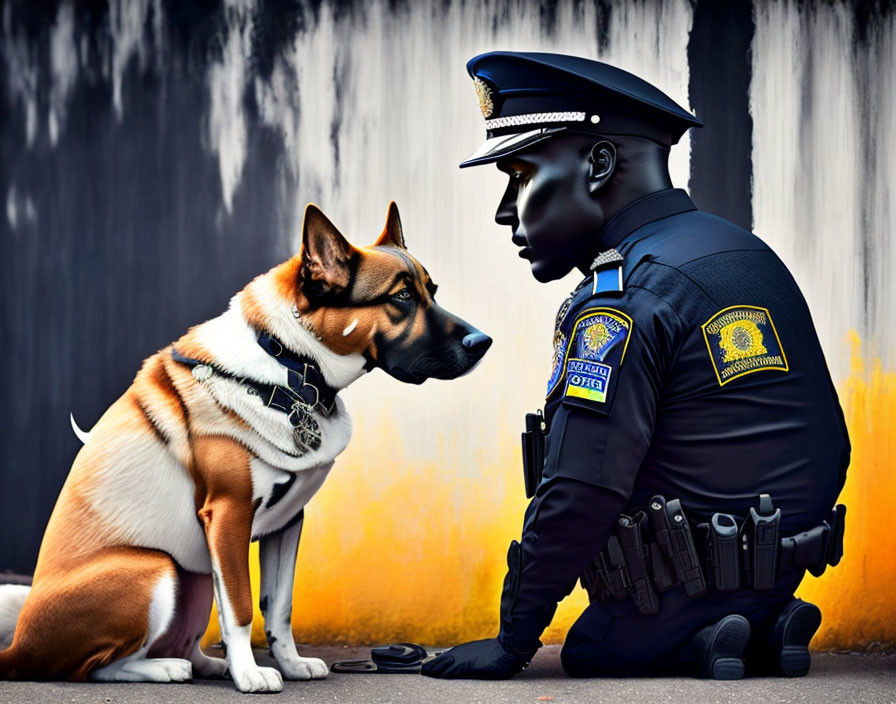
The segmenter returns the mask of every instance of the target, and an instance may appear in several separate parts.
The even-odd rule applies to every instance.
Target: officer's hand
[[[507,679],[518,673],[528,664],[531,656],[524,656],[508,651],[502,646],[497,638],[469,642],[456,646],[435,658],[423,664],[421,674],[429,677],[451,679],[465,678],[474,679]]]

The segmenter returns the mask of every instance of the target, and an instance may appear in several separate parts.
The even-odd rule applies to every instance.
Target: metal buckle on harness
[[[288,419],[293,428],[293,438],[295,446],[302,455],[310,451],[316,450],[320,447],[322,439],[319,424],[313,416],[313,407],[302,399],[297,399],[293,404]]]

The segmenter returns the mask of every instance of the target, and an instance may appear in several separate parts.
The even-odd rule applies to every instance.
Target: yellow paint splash
[[[417,464],[388,442],[395,430],[385,426],[372,435],[384,439],[382,446],[364,447],[367,432],[338,459],[332,475],[306,510],[306,524],[300,547],[294,601],[294,631],[298,642],[321,644],[411,641],[435,645],[455,643],[495,635],[507,545],[520,534],[525,505],[516,432],[501,428],[501,451],[492,465],[482,464],[480,473],[458,477],[444,460]],[[825,624],[813,644],[818,648],[857,648],[896,643],[896,618],[892,603],[896,566],[896,520],[891,508],[896,498],[896,475],[891,464],[896,453],[896,374],[884,372],[878,360],[866,375],[857,334],[851,332],[852,375],[839,387],[853,446],[852,462],[842,499],[848,506],[845,555],[840,565],[817,580],[807,576],[798,594],[820,605]],[[578,587],[560,606],[542,641],[558,644],[587,603],[586,594]],[[217,617],[213,612],[204,645],[219,640]],[[251,550],[253,594],[258,595],[257,544]],[[264,644],[261,616],[257,612],[253,630],[254,643]]]
[[[812,645],[818,649],[886,649],[896,646],[896,610],[894,606],[896,575],[896,466],[896,373],[884,371],[878,358],[866,372],[859,335],[852,331],[847,338],[851,349],[851,374],[838,390],[845,413],[852,446],[851,463],[840,501],[848,506],[843,560],[836,568],[829,568],[821,578],[805,577],[797,595],[819,605],[823,614],[823,625]]]

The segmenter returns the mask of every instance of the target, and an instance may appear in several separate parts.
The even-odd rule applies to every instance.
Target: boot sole
[[[783,628],[782,647],[778,670],[780,675],[787,677],[800,677],[806,675],[810,669],[811,659],[808,646],[820,626],[822,618],[818,607],[810,603],[803,603],[791,613]]]
[[[705,678],[720,680],[734,680],[742,678],[744,674],[744,665],[742,657],[750,636],[750,626],[748,621],[740,615],[732,615],[724,618],[717,624],[708,647],[701,674]]]

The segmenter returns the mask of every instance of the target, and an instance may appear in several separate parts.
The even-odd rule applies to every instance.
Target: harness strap
[[[297,426],[302,416],[294,411],[297,405],[303,405],[326,416],[334,414],[336,396],[338,392],[327,384],[314,358],[299,356],[290,351],[278,340],[267,333],[259,333],[258,342],[261,347],[287,369],[287,386],[267,384],[249,378],[237,376],[203,360],[187,357],[172,347],[171,356],[174,361],[194,368],[194,376],[201,380],[201,373],[197,375],[197,369],[205,367],[219,376],[233,380],[246,386],[248,392],[259,396],[267,407],[274,408],[288,414],[292,424]]]

